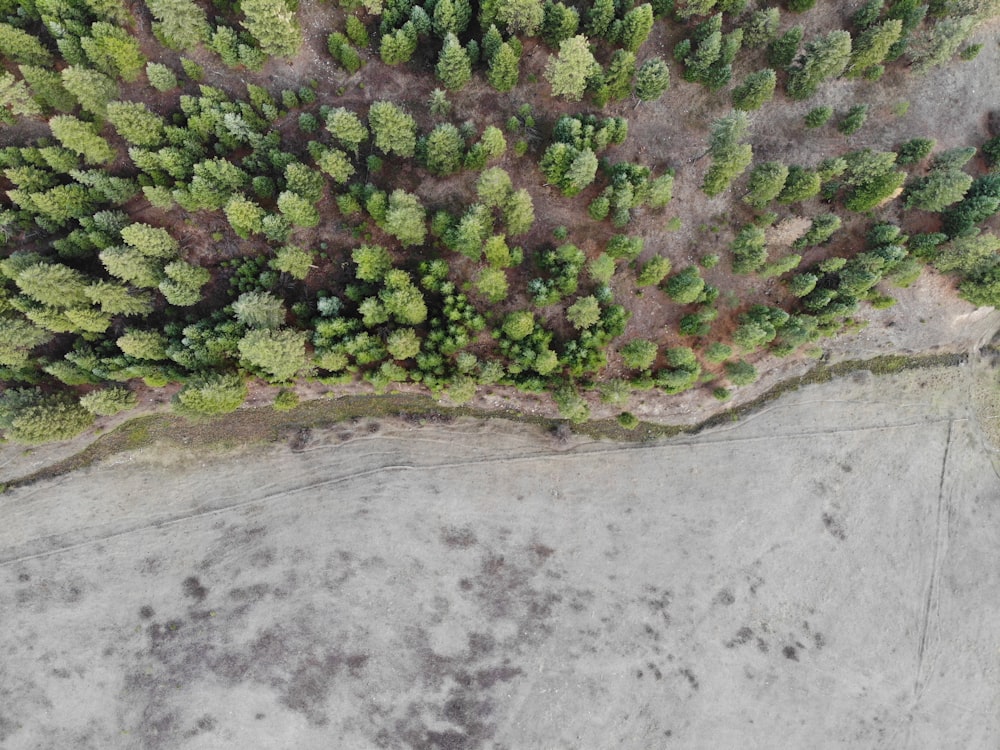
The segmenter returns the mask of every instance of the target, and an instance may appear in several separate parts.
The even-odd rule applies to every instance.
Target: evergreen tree
[[[45,106],[63,113],[71,112],[77,104],[76,99],[63,87],[60,73],[45,68],[27,65],[20,65],[19,69],[25,81],[30,87],[36,99]]]
[[[600,72],[600,67],[590,50],[586,37],[578,35],[560,43],[558,56],[550,58],[545,70],[545,77],[551,83],[553,95],[562,96],[575,102],[581,99],[590,79]]]
[[[172,70],[165,65],[158,63],[148,62],[146,66],[147,79],[152,87],[158,91],[165,92],[177,87],[177,80],[175,75]]]
[[[616,13],[616,9],[614,0],[594,0],[587,14],[587,31],[590,36],[608,38],[612,24],[615,19]]]
[[[780,162],[772,161],[758,164],[751,171],[748,182],[748,192],[743,200],[755,208],[763,208],[771,201],[777,198],[784,186],[790,169]]]
[[[467,51],[463,48],[454,34],[448,34],[445,38],[436,67],[436,73],[438,78],[449,91],[457,91],[464,87],[471,78],[471,62]]]
[[[561,1],[546,0],[543,10],[543,21],[541,30],[542,38],[551,47],[555,47],[562,41],[576,35],[579,25],[579,15],[575,8],[567,6]]]
[[[97,129],[94,125],[82,121],[69,115],[60,115],[50,119],[49,125],[53,135],[64,147],[83,156],[86,162],[92,164],[109,163],[115,157],[115,152],[105,140],[97,134]]]
[[[519,58],[517,54],[509,43],[503,42],[489,61],[489,68],[486,76],[488,81],[498,92],[505,93],[510,91],[517,86],[519,76]]]
[[[15,62],[28,65],[45,66],[51,64],[52,60],[51,54],[36,37],[7,23],[0,23],[0,54]]]
[[[395,154],[405,157],[410,157],[414,155],[416,144],[416,123],[414,119],[400,108],[391,102],[381,101],[372,104],[369,111],[369,123],[373,132],[376,147],[387,154]]]
[[[621,47],[632,52],[636,52],[646,40],[652,28],[653,22],[653,12],[652,7],[648,2],[630,9],[622,19],[616,38]]]
[[[146,60],[140,49],[138,41],[121,28],[106,22],[92,23],[89,37],[83,37],[80,41],[81,46],[93,66],[113,78],[120,78],[128,82],[135,81],[144,69]]]
[[[356,155],[360,146],[369,136],[368,130],[354,112],[342,107],[331,110],[326,119],[326,128],[333,136],[337,140],[347,148],[351,149]]]
[[[153,25],[153,31],[164,44],[174,49],[185,51],[209,40],[210,29],[204,10],[192,0],[145,0],[156,21]]]
[[[176,396],[176,407],[178,411],[194,415],[207,416],[222,414],[234,411],[245,401],[248,395],[248,389],[244,380],[238,375],[230,373],[226,374],[211,373],[205,375],[201,375],[187,382]]]
[[[404,247],[422,245],[426,237],[426,212],[418,197],[401,189],[396,189],[389,196],[388,207],[384,224],[385,231],[397,238]]]
[[[425,163],[427,167],[433,174],[442,175],[450,174],[461,169],[464,152],[465,144],[458,128],[449,123],[444,123],[435,127],[426,139],[425,152]]]
[[[736,109],[747,111],[759,109],[763,104],[772,99],[776,85],[777,78],[774,70],[767,68],[748,75],[742,84],[734,89],[732,93],[733,104]]]
[[[495,20],[505,27],[508,33],[513,35],[522,34],[526,36],[533,36],[537,34],[544,19],[544,9],[542,0],[495,0]]]
[[[413,23],[408,21],[401,27],[392,32],[383,35],[380,42],[380,57],[386,65],[395,65],[408,62],[416,50],[418,42],[418,33]]]
[[[524,188],[514,192],[507,201],[504,207],[504,222],[509,235],[516,236],[527,233],[533,224],[535,217],[531,195]]]
[[[263,233],[263,219],[266,212],[259,205],[242,194],[236,194],[226,204],[223,210],[230,225],[239,237],[247,239],[253,234]]]
[[[112,102],[107,105],[107,115],[108,119],[122,137],[131,144],[147,147],[155,147],[161,145],[163,141],[163,121],[160,116],[150,111],[144,104],[137,102]]]
[[[97,71],[77,66],[69,66],[61,71],[62,86],[79,102],[83,110],[100,118],[106,117],[106,109],[109,102],[119,97],[119,88],[115,81]]]
[[[312,202],[294,192],[287,190],[279,194],[277,200],[277,207],[281,213],[293,226],[307,228],[318,226],[320,219],[319,212]]]
[[[806,99],[812,96],[824,80],[838,76],[846,69],[851,57],[852,41],[848,31],[836,30],[805,45],[805,50],[801,60],[789,69],[789,75],[786,88],[790,97],[794,99]]]
[[[853,40],[852,51],[845,75],[850,78],[856,78],[864,75],[870,70],[884,61],[893,45],[898,41],[902,33],[902,21],[894,19],[889,19],[878,25],[868,28]]]
[[[660,58],[655,57],[646,61],[637,71],[635,82],[635,95],[641,101],[653,101],[659,99],[670,86],[669,70],[665,62]]]
[[[262,51],[269,55],[291,58],[296,55],[303,41],[302,33],[292,4],[287,0],[241,0],[240,7],[245,17],[241,23],[257,41]]]

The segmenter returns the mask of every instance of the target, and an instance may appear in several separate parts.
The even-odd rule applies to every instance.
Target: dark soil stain
[[[725,646],[730,649],[747,644],[753,639],[753,630],[747,626],[742,626],[737,632],[733,639],[726,642]]]
[[[450,527],[442,528],[440,536],[442,543],[447,547],[453,549],[466,549],[476,544],[477,538],[474,532],[471,528],[467,527]]]
[[[782,654],[786,659],[794,661],[799,661],[798,652],[795,646],[785,646],[782,650]]]
[[[155,613],[154,608],[150,605],[144,605],[140,608],[139,613],[140,617],[144,619],[149,619],[153,617]]]
[[[842,541],[847,539],[846,534],[839,520],[827,513],[823,513],[822,520],[824,525],[831,535]]]
[[[718,604],[729,606],[735,602],[735,597],[731,589],[726,588],[719,591],[716,595],[713,601]]]
[[[208,589],[202,585],[197,577],[191,576],[183,581],[182,586],[184,595],[199,602],[203,601],[206,597],[208,593]]]
[[[684,668],[679,670],[681,675],[685,677],[692,689],[696,691],[699,689],[699,682],[697,678],[693,672],[688,668]]]

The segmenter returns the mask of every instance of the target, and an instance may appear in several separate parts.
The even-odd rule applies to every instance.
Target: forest
[[[595,402],[613,405],[626,429],[639,423],[627,407],[638,392],[705,389],[721,402],[759,378],[762,357],[821,357],[824,340],[863,328],[866,311],[894,305],[893,289],[912,284],[928,266],[955,279],[956,293],[977,306],[1000,303],[1000,240],[988,227],[1000,208],[1000,116],[981,113],[991,129],[976,143],[939,149],[933,132],[914,132],[899,142],[879,142],[874,120],[906,117],[908,102],[882,107],[894,82],[947,66],[974,65],[983,45],[972,38],[1000,13],[998,0],[870,0],[865,3],[729,0],[481,0],[214,0],[0,0],[0,54],[3,60],[0,138],[0,429],[7,440],[28,444],[67,439],[162,392],[180,415],[211,416],[239,409],[255,389],[271,389],[274,409],[294,409],[306,384],[332,395],[349,386],[380,394],[406,387],[460,405],[484,389],[549,395],[565,421],[586,421]],[[799,110],[794,139],[822,139],[811,163],[796,163],[754,142],[777,112]],[[820,103],[825,88],[846,87],[849,107]],[[707,204],[719,219],[693,229],[692,211]],[[697,140],[693,158],[679,158],[670,144]],[[683,227],[699,234],[694,247],[673,241]]]

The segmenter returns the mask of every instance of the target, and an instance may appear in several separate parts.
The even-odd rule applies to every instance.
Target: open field
[[[790,394],[750,418],[693,438],[631,446],[555,438],[516,424],[462,421],[423,426],[370,419],[302,436],[293,447],[252,447],[230,454],[144,449],[116,456],[96,467],[0,495],[0,609],[6,613],[0,644],[0,741],[4,748],[611,748],[995,748],[1000,742],[1000,506],[994,451],[984,437],[996,427],[995,376],[974,362],[963,368],[918,371],[876,379],[864,373]]]

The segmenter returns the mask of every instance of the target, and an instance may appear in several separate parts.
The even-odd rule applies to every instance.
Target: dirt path
[[[626,447],[591,441],[560,442],[510,423],[465,421],[426,427],[370,420],[314,434],[296,450],[270,447],[222,456],[142,449],[81,473],[0,495],[0,606],[8,615],[0,642],[0,742],[4,747],[147,748],[525,748],[776,747],[859,748],[993,748],[1000,739],[995,624],[1000,613],[998,478],[984,434],[995,428],[997,409],[989,373],[972,366],[875,379],[863,374],[789,395],[749,418],[695,438]]]

